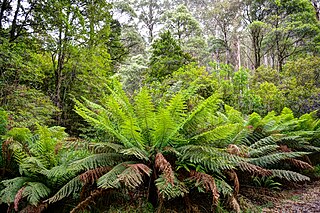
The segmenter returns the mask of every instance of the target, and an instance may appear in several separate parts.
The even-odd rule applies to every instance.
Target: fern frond
[[[169,183],[173,185],[174,183],[174,173],[172,169],[171,165],[165,158],[161,153],[157,153],[155,160],[155,168],[162,172],[163,176],[166,180]]]
[[[172,134],[177,125],[173,120],[171,116],[169,111],[165,109],[161,108],[158,112],[156,116],[156,119],[157,127],[152,133],[153,143],[154,147],[160,148],[160,149],[166,146],[168,146],[169,141],[174,135]]]
[[[18,191],[16,195],[15,196],[14,203],[14,207],[15,211],[18,211],[19,207],[19,203],[21,199],[22,201],[23,196],[23,192],[25,188],[25,186],[23,187],[19,190]]]
[[[248,172],[253,175],[270,176],[272,175],[272,173],[271,171],[258,166],[252,164],[247,162],[240,162],[238,165],[239,170],[243,171]]]
[[[92,169],[85,172],[80,175],[79,176],[80,181],[84,184],[91,184],[95,183],[95,181],[99,179],[102,175],[106,173],[106,172],[111,170],[111,167],[101,167],[93,169]]]
[[[261,139],[258,141],[257,141],[250,146],[250,148],[255,149],[256,149],[269,145],[276,145],[276,141],[273,136],[267,136],[269,137],[265,137]]]
[[[55,195],[44,201],[44,202],[48,202],[50,204],[56,202],[65,198],[69,196],[73,193],[79,192],[82,187],[83,187],[83,183],[80,180],[79,176],[77,176],[75,177],[62,187],[60,189]]]
[[[277,150],[280,147],[277,145],[265,145],[267,146],[258,147],[260,148],[253,149],[248,152],[248,156],[253,157],[258,157],[268,154],[270,154]]]
[[[119,164],[111,169],[111,170],[99,178],[97,182],[98,187],[101,188],[105,189],[112,188],[118,188],[122,185],[120,185],[120,181],[118,177],[127,167],[126,168],[126,164],[130,164],[132,162],[126,162]]]
[[[60,185],[64,183],[74,177],[74,172],[70,171],[66,165],[60,165],[55,167],[54,167],[49,170],[45,169],[40,171],[40,173],[46,176],[53,184],[57,184]]]
[[[136,119],[132,117],[129,117],[122,123],[121,128],[121,134],[127,139],[125,140],[131,141],[129,142],[135,146],[132,147],[137,147],[142,148],[144,145],[144,141],[143,136],[141,133],[142,131],[138,125],[138,123]]]
[[[5,188],[0,191],[0,203],[5,203],[10,204],[14,202],[17,192],[29,181],[30,181],[30,178],[24,177],[18,177],[11,179],[2,181],[1,183],[3,184]]]
[[[186,115],[186,111],[187,107],[182,93],[180,92],[173,96],[167,104],[167,108],[166,108],[169,112],[172,119],[172,120],[178,124],[183,121],[183,120]]]
[[[134,115],[134,110],[125,92],[122,88],[122,86],[120,82],[115,80],[113,81],[112,82],[112,89],[110,85],[106,85],[107,89],[111,92],[112,98],[113,96],[123,109],[123,111],[129,113],[131,116]]]
[[[190,179],[196,181],[196,186],[203,186],[204,189],[211,192],[213,196],[213,204],[217,204],[219,198],[219,194],[216,186],[214,178],[210,175],[192,170],[190,173]]]
[[[104,153],[100,154],[96,154],[92,155],[80,160],[74,161],[74,162],[70,164],[69,169],[71,171],[78,172],[80,171],[94,169],[99,167],[112,166],[116,164],[123,159],[123,155],[116,153]]]
[[[133,156],[137,158],[138,159],[145,161],[149,161],[148,152],[143,149],[140,149],[136,147],[134,147],[132,148],[120,150],[122,151],[120,153],[125,155],[128,156]]]
[[[97,109],[91,110],[79,101],[75,101],[76,105],[75,106],[75,110],[77,114],[78,114],[83,118],[89,123],[95,127],[111,134],[117,138],[119,140],[127,147],[132,147],[134,146],[126,137],[122,135],[114,124],[110,121],[109,116],[105,109],[103,108],[99,105],[97,107]],[[95,106],[98,105],[93,103],[87,100],[86,100],[86,105],[91,106]]]
[[[296,168],[301,169],[313,169],[313,167],[308,163],[301,160],[295,159],[287,159],[286,162],[288,162],[290,164],[294,165]]]
[[[298,182],[303,181],[310,181],[310,178],[304,175],[300,174],[296,172],[284,170],[272,170],[271,169],[273,176],[278,177],[284,179],[288,181],[294,181]]]
[[[210,171],[216,172],[220,172],[224,170],[227,170],[234,169],[237,164],[237,163],[242,161],[242,158],[238,156],[232,155],[228,153],[223,149],[221,149],[213,147],[204,146],[186,145],[188,146],[181,147],[177,149],[181,154],[181,158],[178,160],[182,162],[184,161],[188,161],[197,165],[201,165],[205,168]]]
[[[232,195],[233,194],[233,190],[231,186],[226,182],[224,182],[226,181],[221,179],[217,179],[215,180],[217,188],[220,194],[221,194],[226,197],[228,197]]]
[[[192,137],[190,140],[192,141],[196,141],[197,144],[201,144],[205,143],[221,147],[223,147],[228,144],[228,140],[224,140],[228,138],[232,135],[234,135],[235,131],[237,130],[238,124],[224,124],[226,125],[221,125],[216,127],[213,129],[200,134]],[[219,142],[214,142],[217,141]]]
[[[185,130],[191,132],[195,132],[198,130],[198,126],[205,123],[205,121],[215,113],[218,108],[218,105],[221,101],[218,94],[213,94],[208,98],[200,103],[186,118],[179,126],[179,130],[183,128]]]
[[[119,144],[108,142],[102,142],[98,143],[90,143],[89,145],[89,149],[94,151],[96,153],[105,153],[114,152],[118,152],[122,149],[125,148],[120,144]]]
[[[38,182],[28,182],[25,187],[22,193],[22,196],[27,198],[28,202],[32,205],[36,206],[41,200],[41,199],[45,198],[50,195],[51,191],[47,186],[42,183]]]
[[[152,101],[152,98],[146,88],[142,88],[138,95],[135,98],[135,109],[136,115],[140,124],[140,127],[144,130],[148,132],[151,129],[153,129],[155,116],[155,109],[154,105]]]
[[[127,168],[120,174],[118,176],[118,180],[123,183],[124,183],[125,186],[129,188],[134,189],[136,188],[143,183],[143,175],[147,175],[150,176],[152,171],[149,167],[144,164],[126,164]]]
[[[169,183],[168,184],[167,178],[162,175],[160,175],[155,181],[156,186],[158,190],[159,196],[161,196],[163,198],[168,200],[179,197],[184,197],[184,195],[188,193],[188,191],[184,184],[177,179],[175,177],[173,184]]]
[[[283,160],[289,159],[292,158],[301,157],[301,156],[309,154],[310,153],[304,152],[288,152],[284,153],[278,153],[266,155],[258,158],[252,158],[248,159],[248,162],[255,165],[265,167],[275,164]]]

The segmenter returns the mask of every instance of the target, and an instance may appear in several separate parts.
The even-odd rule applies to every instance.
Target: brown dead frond
[[[192,170],[190,173],[190,178],[191,180],[195,180],[197,185],[201,183],[201,184],[205,189],[207,191],[212,193],[213,197],[213,205],[217,205],[219,197],[219,194],[213,177],[210,175],[200,172],[199,172]]]
[[[230,154],[236,155],[239,156],[241,155],[241,150],[238,146],[233,144],[229,144],[227,148],[227,152]]]
[[[171,165],[165,158],[161,153],[157,153],[155,160],[155,167],[164,174],[165,179],[170,183],[173,185],[174,185],[174,173],[172,169]]]
[[[272,175],[272,172],[270,170],[266,169],[263,168],[247,162],[241,162],[240,164],[239,162],[239,167],[241,171],[245,171],[248,172],[253,175],[270,176]]]
[[[232,180],[234,184],[234,191],[233,195],[236,196],[238,195],[240,186],[237,174],[236,173],[234,170],[230,170],[226,172],[227,174],[230,178],[230,180]]]
[[[290,148],[289,149],[287,145],[280,145],[278,149],[282,152],[292,152],[292,150]]]
[[[85,172],[79,176],[80,180],[85,184],[92,184],[103,175],[112,168],[108,167],[100,167],[95,169],[89,170]]]
[[[46,210],[48,206],[48,203],[42,203],[38,205],[37,206],[29,205],[20,211],[19,213],[40,213]]]
[[[291,164],[300,169],[313,169],[313,167],[308,163],[301,160],[295,159],[288,159],[285,161]]]
[[[234,212],[239,213],[241,212],[240,206],[237,200],[234,195],[232,196],[230,196],[227,201],[227,202],[231,209],[233,209]]]
[[[20,201],[23,197],[23,192],[25,188],[26,187],[22,187],[22,188],[18,190],[17,194],[15,196],[14,203],[14,207],[15,211],[18,211],[19,207],[19,203]]]
[[[146,175],[150,176],[150,175],[152,171],[149,167],[144,164],[129,164],[125,166],[129,167],[124,171],[124,172],[119,175],[118,176],[119,181],[123,182],[127,187],[132,188],[137,188],[143,181],[143,176]]]
[[[87,209],[90,204],[94,203],[94,201],[95,199],[100,197],[104,195],[109,191],[107,190],[101,189],[97,189],[93,191],[90,196],[89,196],[84,200],[81,202],[74,208],[70,211],[70,213],[74,213],[82,211]]]

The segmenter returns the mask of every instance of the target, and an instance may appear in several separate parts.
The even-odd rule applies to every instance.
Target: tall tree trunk
[[[18,0],[17,5],[14,16],[12,23],[11,29],[10,32],[10,41],[11,41],[15,40],[17,25],[18,16],[21,5],[21,0]]]
[[[1,4],[0,13],[0,31],[2,28],[4,16],[4,14],[5,10],[9,9],[7,7],[9,2],[7,0],[3,0]]]

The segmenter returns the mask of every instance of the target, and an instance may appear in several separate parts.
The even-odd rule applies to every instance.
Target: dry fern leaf
[[[143,181],[143,175],[145,174],[149,176],[151,176],[150,175],[152,171],[149,167],[144,164],[128,164],[124,166],[128,167],[122,173],[118,175],[118,181],[124,183],[127,187],[131,188],[135,188],[139,186]]]
[[[313,167],[308,163],[301,160],[293,159],[288,159],[285,161],[291,164],[300,169],[313,169]]]
[[[212,192],[213,198],[213,204],[216,205],[218,204],[219,195],[215,182],[214,178],[210,175],[200,172],[199,172],[192,170],[190,173],[190,178],[191,180],[195,180],[197,185],[201,183],[205,189],[207,191],[208,191]]]
[[[238,202],[235,197],[236,196],[231,196],[230,198],[229,196],[228,202],[229,206],[235,211],[233,212],[240,213],[241,211],[240,206]]]
[[[95,198],[103,196],[106,192],[108,192],[107,190],[101,189],[97,189],[93,191],[90,196],[89,196],[84,200],[81,202],[74,208],[70,211],[70,213],[74,213],[79,212],[84,210],[92,203],[93,203]]]
[[[238,166],[241,171],[245,171],[250,173],[254,175],[269,176],[273,175],[271,171],[255,165],[247,162],[240,162]]]
[[[164,174],[165,179],[170,183],[173,185],[174,185],[174,173],[172,169],[171,165],[165,158],[161,153],[157,153],[155,160],[155,167]]]
[[[236,173],[234,170],[230,170],[226,172],[230,178],[230,181],[231,179],[234,183],[234,191],[233,196],[237,196],[238,195],[240,186],[237,174]]]
[[[18,190],[17,194],[15,196],[14,203],[14,207],[15,211],[18,211],[19,207],[19,203],[20,201],[23,197],[23,192],[25,188],[26,187],[22,187],[22,188]]]
[[[100,167],[95,169],[89,170],[79,176],[80,181],[85,184],[92,184],[103,175],[112,168],[108,167]]]

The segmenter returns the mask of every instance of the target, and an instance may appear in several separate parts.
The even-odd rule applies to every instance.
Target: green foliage
[[[189,63],[193,60],[189,54],[183,52],[178,42],[174,39],[169,31],[168,31],[161,34],[159,39],[155,40],[152,46],[152,53],[149,64],[150,70],[149,74],[151,79],[155,79],[161,81],[184,65]]]

